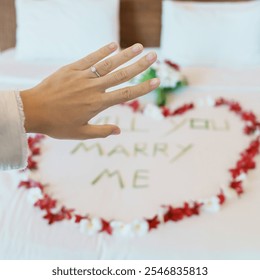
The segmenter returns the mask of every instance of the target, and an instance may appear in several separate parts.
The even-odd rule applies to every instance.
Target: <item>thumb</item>
[[[82,132],[83,136],[87,139],[98,138],[104,138],[111,135],[117,135],[121,133],[121,131],[119,127],[115,125],[105,124],[107,125],[92,125],[88,124],[82,127]]]

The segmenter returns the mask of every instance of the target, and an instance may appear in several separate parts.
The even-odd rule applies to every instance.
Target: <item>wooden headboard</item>
[[[126,47],[136,42],[140,42],[147,47],[158,47],[160,44],[161,18],[161,12],[162,0],[121,0],[120,11],[120,30],[121,46]],[[16,18],[15,13],[14,0],[0,0],[0,51],[10,48],[15,46],[16,38],[15,34],[16,32]],[[250,0],[215,0],[219,2],[229,2],[248,1]],[[209,0],[200,0],[200,2],[214,2]],[[196,0],[189,0],[194,1]]]

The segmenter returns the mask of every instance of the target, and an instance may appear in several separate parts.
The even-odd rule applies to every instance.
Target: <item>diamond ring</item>
[[[94,66],[91,66],[90,71],[91,69],[91,72],[95,74],[97,77],[101,77],[101,76],[97,70]]]

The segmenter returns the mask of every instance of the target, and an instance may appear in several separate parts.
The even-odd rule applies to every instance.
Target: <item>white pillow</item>
[[[163,2],[162,28],[161,43],[162,53],[164,57],[172,60],[183,65],[211,65],[215,66],[250,65],[260,65],[260,1],[256,1],[232,3],[216,3],[186,2],[170,1],[168,0]]]
[[[119,40],[119,0],[78,0],[74,1],[70,0],[16,0],[17,26],[17,36],[16,55],[18,59],[27,60],[44,60],[69,62],[82,57],[108,43]]]

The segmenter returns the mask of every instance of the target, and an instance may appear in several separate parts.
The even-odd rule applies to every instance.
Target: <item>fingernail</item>
[[[135,54],[136,53],[140,52],[143,48],[143,46],[142,45],[138,43],[139,44],[135,44],[132,48],[132,50]]]
[[[114,129],[116,130],[112,130],[114,131],[110,134],[113,135],[119,135],[121,132],[122,131],[118,128]]]
[[[109,47],[112,51],[113,50],[117,48],[117,44],[113,42],[114,43],[109,44],[108,48]]]
[[[146,59],[150,62],[155,61],[156,57],[156,53],[154,52],[150,52],[146,57]]]
[[[160,81],[158,78],[155,78],[151,80],[150,83],[151,88],[155,88],[159,85]]]

